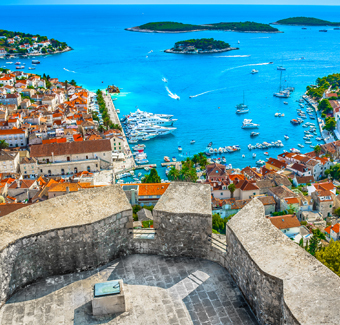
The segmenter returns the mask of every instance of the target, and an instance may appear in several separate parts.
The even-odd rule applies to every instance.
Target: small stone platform
[[[237,286],[227,271],[216,263],[205,260],[184,258],[174,258],[146,255],[132,255],[118,260],[95,270],[48,278],[31,285],[15,294],[4,306],[0,311],[0,325],[25,325],[48,324],[58,325],[103,324],[159,325],[170,324],[174,325],[187,324],[224,324],[247,325],[258,324],[250,309]],[[92,315],[92,287],[96,283],[115,279],[123,279],[129,309],[123,313],[97,317]]]

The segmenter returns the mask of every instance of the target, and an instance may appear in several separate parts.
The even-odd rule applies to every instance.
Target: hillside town
[[[25,33],[8,31],[6,30],[0,30],[0,57],[6,57],[11,58],[11,56],[16,55],[43,55],[63,52],[71,50],[71,49],[65,42],[61,42],[57,40],[53,39],[49,39],[45,36],[35,35]]]

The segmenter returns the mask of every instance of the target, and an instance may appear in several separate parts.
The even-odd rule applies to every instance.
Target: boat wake
[[[239,68],[253,66],[259,66],[268,65],[272,64],[272,62],[268,62],[266,63],[250,64],[240,66],[229,68],[225,70],[222,71],[222,73],[226,72],[227,71]]]
[[[147,53],[153,53],[153,50],[152,50]]]
[[[179,100],[180,98],[177,94],[173,94],[169,89],[167,86],[165,87],[168,93],[168,96],[174,99],[175,99]]]
[[[77,73],[74,71],[72,71],[65,68],[63,68],[64,70],[72,73]]]
[[[245,57],[249,57],[252,55],[227,55],[223,56],[214,56],[217,57],[225,57],[232,58]]]
[[[226,89],[228,87],[224,87],[224,88],[217,89],[208,91],[195,95],[189,96],[189,98],[193,98],[209,93],[217,91]]]

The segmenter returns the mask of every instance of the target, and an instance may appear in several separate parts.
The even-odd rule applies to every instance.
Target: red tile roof
[[[296,216],[294,215],[283,215],[285,216],[270,217],[269,219],[275,227],[276,226],[279,230],[291,228],[300,227],[300,223]]]

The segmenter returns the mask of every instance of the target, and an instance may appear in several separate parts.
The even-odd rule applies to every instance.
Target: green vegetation
[[[234,183],[232,183],[228,186],[228,190],[229,190],[231,194],[231,198],[233,198],[233,195],[236,189],[236,187]]]
[[[142,227],[145,228],[151,228],[149,227],[153,226],[153,220],[146,220],[142,221]]]
[[[320,101],[318,105],[318,108],[322,113],[327,114],[332,113],[333,111],[333,109],[328,99],[324,99]]]
[[[103,97],[102,92],[99,88],[96,93],[97,95],[97,100],[99,108],[100,113],[102,114],[103,122],[103,123],[107,130],[108,129],[117,129],[121,131],[122,129],[120,125],[116,124],[113,123],[110,119],[106,105]],[[99,127],[98,130],[103,131],[104,129],[102,126],[99,130]],[[75,83],[75,81],[73,80],[69,83],[73,85],[72,81],[73,82]]]
[[[230,44],[227,43],[223,41],[219,41],[215,40],[212,38],[204,38],[200,39],[192,39],[176,42],[175,45],[174,50],[180,50],[178,51],[184,50],[188,47],[193,47],[198,50],[202,50],[225,49],[230,48]]]
[[[232,214],[225,218],[222,218],[219,213],[214,213],[212,216],[212,232],[218,234],[226,234],[226,223],[236,214]]]
[[[195,165],[198,164],[203,168],[207,165],[207,161],[206,156],[202,153],[197,154],[199,155],[194,155],[194,156],[191,160],[189,157],[184,161],[181,162],[182,166],[181,170],[177,170],[174,166],[172,166],[168,174],[168,179],[172,181],[196,182],[198,178]]]
[[[277,21],[277,24],[284,25],[296,25],[315,26],[340,26],[340,23],[330,22],[329,21],[316,18],[308,17],[294,17],[290,18],[284,19]]]
[[[146,176],[142,179],[142,183],[161,183],[161,179],[157,172],[158,171],[154,168],[152,169],[151,169],[149,174],[145,175]]]
[[[9,144],[4,140],[0,140],[0,150],[8,148]]]
[[[322,78],[318,78],[316,82],[317,83],[316,87],[308,86],[307,87],[307,95],[316,99],[319,100],[323,97],[324,92],[331,86],[331,90],[335,91],[339,89],[340,83],[340,73],[335,73],[337,74],[332,74]]]
[[[314,148],[314,151],[317,157],[319,157],[320,153],[321,153],[321,149],[320,145],[316,145]]]
[[[271,26],[269,24],[265,24],[247,21],[245,22],[229,22],[217,23],[202,25],[185,24],[176,22],[171,22],[168,21],[164,22],[155,22],[144,24],[138,27],[139,29],[144,30],[148,30],[164,32],[188,32],[198,30],[224,30],[239,31],[246,32],[244,31],[261,32],[278,32],[278,29]]]
[[[336,122],[334,117],[327,117],[325,121],[325,124],[323,128],[324,130],[331,131],[335,130],[336,126]]]
[[[315,253],[315,257],[322,263],[339,276],[340,276],[340,241],[335,241],[331,240],[328,246],[320,249],[320,250]]]
[[[20,45],[28,44],[29,46],[33,46],[35,42],[39,45],[33,49],[40,50],[43,54],[52,53],[56,51],[61,51],[65,50],[68,46],[65,42],[61,42],[54,39],[50,39],[50,45],[44,47],[38,43],[48,40],[47,36],[42,36],[38,34],[34,35],[29,33],[15,32],[17,31],[0,30],[0,36],[4,36],[7,38],[0,38],[0,47],[5,49],[8,53],[14,53],[25,54],[30,52],[27,48],[24,49],[20,48]],[[7,42],[7,39],[12,39],[16,36],[20,36],[20,39],[15,39],[15,43],[11,44]],[[31,39],[35,37],[38,39]]]
[[[338,180],[340,180],[340,164],[334,164],[336,165],[331,165],[329,169],[325,170],[325,174],[328,178],[329,174],[333,179]]]

